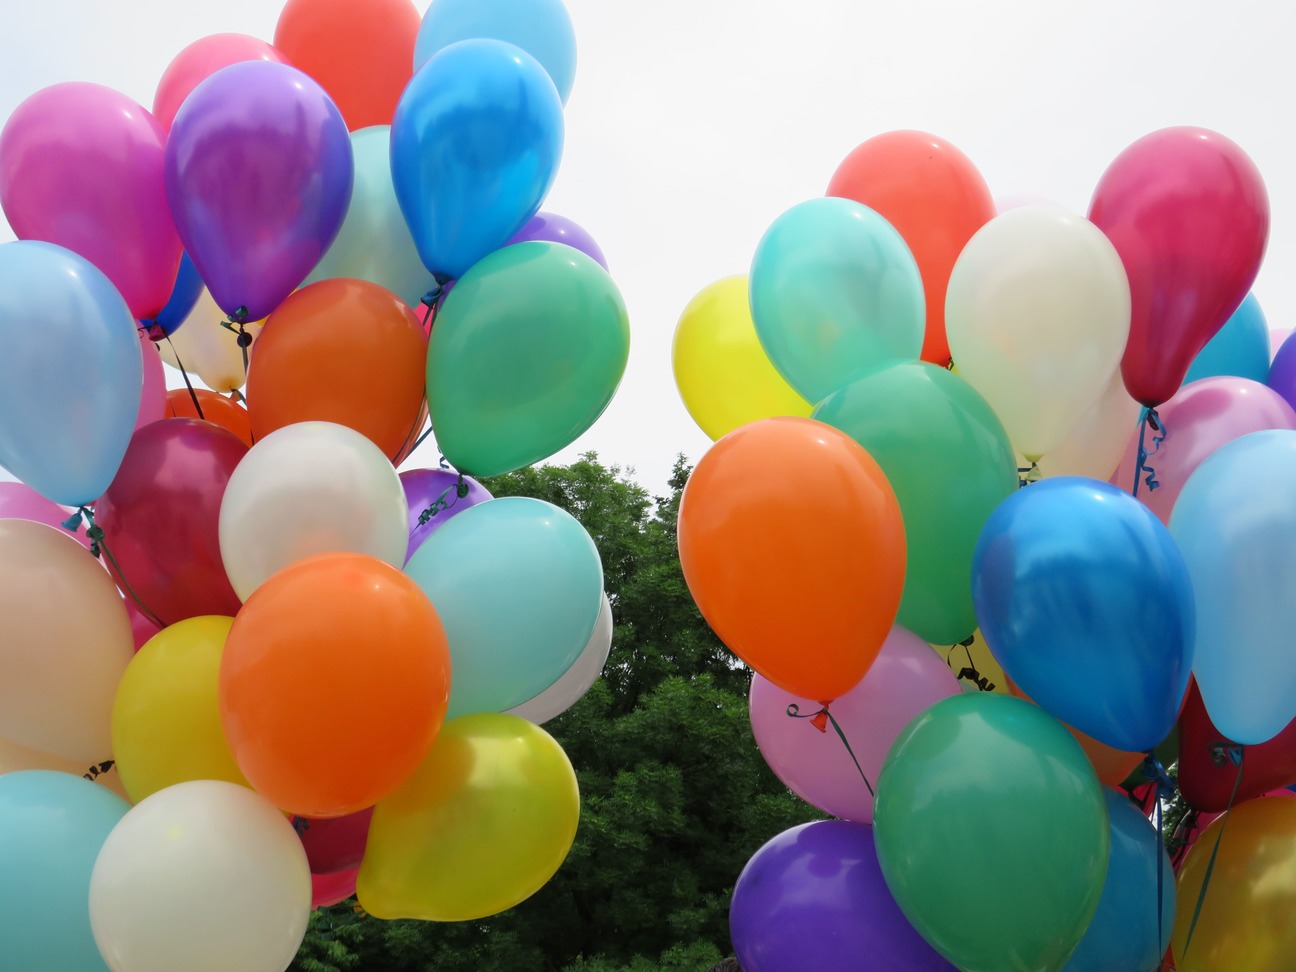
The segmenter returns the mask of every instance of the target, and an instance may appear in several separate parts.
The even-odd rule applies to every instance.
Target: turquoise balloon
[[[0,465],[51,501],[70,506],[84,505],[101,496],[117,472],[136,424],[143,385],[143,368],[136,323],[119,292],[102,272],[77,254],[52,243],[21,241],[0,245],[0,393]]]
[[[893,361],[916,359],[920,356],[925,326],[925,303],[920,271],[900,234],[878,213],[852,200],[830,197],[801,203],[778,217],[759,242],[750,271],[751,310],[758,337],[770,360],[787,381],[804,399],[815,404],[863,373]]]
[[[1184,380],[1184,384],[1204,378],[1222,376],[1244,377],[1262,383],[1267,381],[1271,357],[1270,338],[1267,320],[1254,294],[1249,294],[1235,312],[1195,358]]]
[[[323,258],[302,285],[337,278],[355,278],[370,281],[391,291],[414,309],[435,284],[432,274],[424,267],[403,216],[392,183],[390,156],[390,126],[373,126],[350,133],[354,165],[354,184],[348,210],[341,229]]]
[[[431,599],[445,628],[452,659],[452,684],[447,719],[476,712],[501,712],[528,700],[551,686],[576,661],[592,635],[603,600],[603,573],[598,551],[582,525],[563,510],[540,500],[520,496],[485,501],[451,518],[417,549],[404,570]]]
[[[129,805],[115,794],[83,778],[64,773],[38,770],[0,774],[0,968],[16,970],[48,969],[63,972],[106,972],[107,968],[94,941],[89,916],[89,884],[96,858],[110,831],[129,809]]]

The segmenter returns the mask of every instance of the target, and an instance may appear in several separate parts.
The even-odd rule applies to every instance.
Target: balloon
[[[197,86],[178,112],[166,142],[166,192],[180,237],[219,308],[236,320],[255,321],[266,317],[313,269],[333,241],[346,214],[353,181],[351,148],[344,122],[325,92],[301,71],[282,63],[246,60],[221,69]]]
[[[1264,385],[1246,378],[1221,376],[1188,383],[1158,409],[1158,422],[1163,430],[1144,446],[1149,453],[1145,461],[1152,471],[1148,473],[1139,459],[1139,430],[1130,430],[1125,453],[1112,481],[1123,489],[1132,489],[1136,481],[1142,479],[1137,497],[1165,523],[1169,524],[1173,508],[1193,472],[1218,448],[1248,433],[1270,429],[1296,430],[1296,412],[1281,396]],[[1150,474],[1157,485],[1155,489],[1146,488],[1146,479]]]
[[[961,693],[958,679],[921,638],[898,626],[889,634],[873,664],[858,685],[834,701],[830,710],[850,746],[850,751],[836,733],[788,716],[789,707],[795,704],[801,716],[811,716],[821,707],[814,701],[785,692],[758,674],[753,676],[749,699],[750,718],[754,737],[767,764],[790,789],[808,803],[833,816],[868,824],[873,822],[873,795],[869,789],[876,780],[890,745],[908,722],[936,701]]]
[[[117,685],[133,653],[131,631],[122,600],[107,573],[79,544],[57,529],[24,520],[0,519],[0,735],[25,746],[85,764],[106,760],[110,753],[110,714]]]
[[[1096,403],[1082,415],[1059,445],[1050,450],[1039,462],[1039,474],[1045,478],[1060,476],[1082,476],[1103,480],[1109,479],[1116,468],[1131,431],[1139,420],[1141,407],[1129,397],[1118,369],[1112,375]]]
[[[1296,619],[1296,605],[1290,595],[1290,582],[1296,567],[1296,513],[1288,499],[1296,485],[1296,431],[1276,430],[1251,433],[1218,449],[1201,464],[1180,493],[1169,526],[1188,566],[1196,594],[1197,645],[1193,671],[1211,719],[1226,738],[1248,745],[1261,743],[1277,735],[1296,715],[1296,668],[1290,664],[1289,637]]]
[[[212,424],[194,419],[163,419],[136,433],[117,476],[95,506],[97,524],[103,529],[108,568],[124,591],[164,625],[202,615],[235,615],[240,603],[222,565],[219,535],[219,512],[231,475],[249,450],[234,435]]]
[[[427,342],[417,316],[389,291],[365,280],[340,279],[317,282],[293,294],[271,315],[257,341],[257,359],[248,377],[247,398],[253,436],[259,440],[292,423],[329,422],[351,427],[369,438],[390,460],[397,455],[417,425],[423,403]]]
[[[1290,404],[1296,409],[1296,342],[1290,335],[1280,345],[1271,363],[1270,370],[1266,379],[1266,384],[1281,395]]]
[[[235,63],[258,60],[279,63],[287,63],[279,50],[258,38],[238,33],[221,33],[203,37],[187,45],[169,64],[159,81],[153,103],[153,113],[164,131],[169,129],[182,104],[191,92],[204,80],[221,69]]]
[[[548,688],[576,661],[595,629],[603,593],[603,574],[598,551],[588,533],[570,514],[544,501],[525,497],[507,497],[476,505],[445,524],[416,551],[404,570],[431,600],[445,625],[454,671],[449,718],[475,712],[499,712],[524,702]]]
[[[166,398],[166,417],[197,418],[218,426],[229,432],[250,448],[253,442],[249,417],[246,408],[231,399],[210,390],[194,388],[191,394],[190,389],[182,388],[168,392]]]
[[[604,593],[594,630],[584,649],[568,669],[546,689],[530,699],[507,710],[507,714],[515,715],[539,725],[546,723],[569,709],[584,696],[601,674],[610,652],[614,624],[610,602]]]
[[[1063,727],[1038,708],[1020,700],[980,692],[939,701],[909,724],[893,745],[878,781],[874,832],[879,862],[888,886],[908,920],[942,954],[967,972],[1023,972],[1060,968],[1084,933],[1100,901],[1110,850],[1107,814],[1102,790],[1082,750]]]
[[[1229,811],[1198,814],[1185,820],[1175,835],[1176,841],[1182,841],[1182,848],[1185,855],[1200,836],[1213,822]],[[1269,790],[1259,795],[1260,797],[1286,799],[1296,798],[1296,793],[1286,787]],[[1233,805],[1238,805],[1258,797],[1252,797],[1247,800],[1235,800]],[[1235,772],[1238,767],[1233,767]]]
[[[730,909],[730,931],[737,956],[745,972],[782,972],[794,969],[844,969],[858,967],[861,962],[877,972],[937,972],[954,969],[910,926],[889,892],[878,865],[872,829],[861,824],[842,821],[817,821],[789,829],[764,844],[745,866],[735,886]]]
[[[240,769],[258,791],[284,810],[309,817],[338,817],[373,805],[410,775],[430,749],[443,720],[450,687],[450,660],[444,631],[434,608],[413,582],[388,565],[362,554],[324,554],[291,564],[260,586],[236,617],[221,658],[220,692],[221,722]]]
[[[508,241],[510,245],[523,242],[534,241],[561,243],[579,250],[594,260],[605,270],[609,269],[607,261],[600,247],[587,231],[570,219],[553,213],[538,212]]]
[[[749,422],[779,415],[809,416],[813,407],[795,392],[773,366],[759,340],[751,317],[747,275],[730,276],[707,286],[694,297],[686,307],[676,327],[672,353],[674,373],[680,396],[694,420],[713,441]]]
[[[436,468],[404,470],[399,475],[406,498],[409,517],[409,538],[405,558],[406,563],[422,543],[451,518],[471,507],[492,498],[490,492],[472,477],[462,477],[466,492],[463,496],[458,495],[459,476],[452,471]]]
[[[167,786],[198,779],[222,780],[249,786],[236,764],[221,729],[217,690],[221,654],[233,619],[207,616],[187,619],[166,628],[142,647],[132,660],[120,682],[112,712],[112,751],[126,791],[134,804]]]
[[[977,627],[970,586],[972,555],[983,524],[1000,502],[1018,490],[1017,464],[1003,427],[985,400],[958,375],[924,362],[902,362],[883,367],[833,393],[816,407],[813,417],[848,434],[876,460],[894,490],[904,518],[906,545],[905,588],[896,622],[931,642],[953,644],[969,636]]]
[[[1060,477],[1036,483],[1006,500],[987,521],[973,559],[972,594],[984,636],[1009,677],[1051,714],[1109,746],[1126,751],[1148,751],[1158,744],[1172,729],[1187,685],[1194,647],[1193,589],[1184,561],[1165,527],[1139,502],[1111,485],[1078,477]]]
[[[373,808],[366,808],[343,817],[316,819],[296,817],[293,823],[299,834],[313,874],[344,872],[358,867],[364,854],[366,840],[373,812]],[[354,892],[354,883],[351,890],[345,897]]]
[[[130,808],[124,800],[77,776],[42,769],[0,775],[0,961],[8,969],[56,969],[80,972],[107,972],[91,932],[87,898],[94,861],[111,830]]]
[[[944,367],[950,358],[946,335],[946,287],[957,258],[973,234],[995,215],[995,203],[980,173],[961,151],[937,136],[917,131],[893,131],[870,138],[851,152],[834,173],[826,195],[850,198],[875,210],[899,232],[912,253],[922,276],[926,309],[926,325],[921,358]]]
[[[137,332],[140,347],[142,374],[141,398],[135,426],[136,431],[166,416],[166,390],[163,364],[154,344],[144,331]]]
[[[247,349],[239,346],[239,332],[221,325],[222,312],[216,305],[208,291],[204,290],[197,301],[193,310],[180,327],[157,345],[165,363],[178,369],[195,373],[208,388],[218,392],[230,392],[242,387],[248,378],[243,355],[244,349],[251,355],[255,339],[260,333],[262,322],[245,323],[242,328],[249,336]]]
[[[958,679],[963,692],[985,691],[1001,694],[1016,694],[1013,686],[978,629],[971,637],[953,645],[932,645]]]
[[[1146,759],[1146,754],[1139,752],[1131,752],[1117,749],[1099,741],[1074,728],[1063,723],[1085,752],[1101,783],[1110,787],[1120,787]],[[1010,694],[1028,701],[1033,701],[1016,685],[1006,678]]]
[[[1254,164],[1237,145],[1220,135],[1202,128],[1176,127],[1153,132],[1130,145],[1109,165],[1095,189],[1088,216],[1114,244],[1127,271],[1132,301],[1131,331],[1120,369],[1132,398],[1153,408],[1170,398],[1179,387],[1193,359],[1232,315],[1249,291],[1263,257],[1269,229],[1269,204],[1263,181]]]
[[[436,0],[428,8],[418,32],[413,59],[415,71],[441,50],[457,42],[477,38],[490,38],[509,43],[525,51],[541,64],[565,105],[573,86],[576,63],[576,45],[574,29],[569,15],[561,0]]]
[[[391,123],[396,104],[412,73],[411,64],[420,21],[419,12],[409,0],[288,0],[280,13],[273,41],[291,62],[316,80],[336,103],[350,130]]]
[[[502,246],[535,215],[553,180],[561,156],[564,127],[561,102],[542,66],[521,49],[498,40],[464,40],[447,48],[417,71],[402,95],[391,126],[391,169],[396,194],[424,265],[439,278],[457,278],[492,251]]]
[[[1246,378],[1262,383],[1266,382],[1270,365],[1270,330],[1263,312],[1254,294],[1248,294],[1242,303],[1193,361],[1183,381],[1184,385],[1207,377],[1230,376]]]
[[[312,909],[326,908],[346,900],[355,894],[359,866],[347,870],[322,874],[312,873]]]
[[[204,286],[196,267],[186,253],[182,253],[181,259],[169,299],[156,316],[140,323],[147,326],[150,335],[160,338],[170,334],[192,313],[199,297],[203,292]]]
[[[95,941],[112,969],[136,972],[170,972],[181,967],[189,972],[282,972],[291,962],[305,934],[310,911],[311,883],[305,855],[289,822],[263,798],[244,787],[223,781],[197,780],[166,788],[133,807],[107,837],[90,878],[89,912]]]
[[[0,333],[6,352],[0,359],[0,465],[47,498],[70,507],[89,503],[101,494],[115,475],[137,420],[142,388],[142,361],[132,315],[109,280],[84,259],[61,247],[33,240],[0,244]]]
[[[109,791],[124,800],[128,799],[115,765],[110,759],[86,766],[83,761],[67,759],[26,747],[0,737],[0,775],[29,770],[45,770],[90,779],[98,786]]]
[[[105,274],[127,304],[133,318],[153,318],[167,303],[181,258],[180,243],[168,209],[163,176],[164,131],[151,114],[124,95],[95,83],[69,82],[42,89],[18,106],[0,132],[0,204],[18,239],[39,240],[65,247],[86,259]]]
[[[68,510],[44,498],[29,486],[16,482],[0,482],[0,519],[11,518],[33,521],[58,529],[88,548],[90,540],[82,533],[68,530],[63,524],[68,520]]]
[[[773,418],[751,423],[727,435],[702,457],[682,494],[677,542],[686,583],[704,618],[729,649],[774,684],[800,697],[827,701],[844,694],[863,678],[894,622],[904,579],[905,539],[899,506],[885,475],[868,453],[843,433],[807,418]],[[785,485],[771,470],[797,469],[801,497],[788,504]]]
[[[902,237],[879,214],[849,199],[823,198],[801,203],[779,216],[760,240],[751,264],[750,285],[751,310],[759,340],[774,365],[795,391],[809,402],[817,402],[863,373],[890,361],[917,358],[923,344],[924,302],[920,272]]]
[[[552,456],[590,428],[610,402],[624,371],[629,352],[629,328],[623,299],[609,276],[590,259],[561,244],[533,242],[511,246],[490,255],[459,280],[438,313],[429,346],[426,376],[430,414],[437,441],[447,459],[459,470],[480,477],[508,472]]]
[[[123,595],[123,600],[131,627],[135,650],[138,651],[150,639],[162,630],[159,624],[145,616],[135,601],[131,597]]]
[[[576,834],[580,805],[576,776],[563,750],[543,729],[515,716],[492,713],[466,716],[447,723],[435,747],[411,778],[376,808],[357,884],[359,902],[369,914],[385,919],[408,917],[440,921],[470,921],[504,911],[531,896],[551,878],[566,857]]]

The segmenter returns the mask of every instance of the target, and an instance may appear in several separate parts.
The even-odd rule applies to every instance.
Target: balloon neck
[[[253,336],[245,330],[245,325],[248,314],[247,306],[240,306],[224,320],[220,322],[221,326],[236,333],[236,343],[242,353],[244,372],[246,377],[249,367],[249,355],[248,350],[253,342]]]
[[[1168,800],[1172,799],[1177,789],[1176,783],[1154,752],[1148,751],[1140,768],[1141,773],[1145,779],[1155,783],[1159,800]]]
[[[828,724],[828,712],[826,707],[811,717],[810,724],[821,733],[826,735]]]
[[[435,274],[432,288],[425,293],[420,301],[426,308],[422,324],[425,335],[430,335],[431,328],[434,322],[434,315],[439,308],[453,279],[443,274]]]
[[[154,320],[143,320],[139,322],[139,329],[152,343],[159,343],[167,337],[166,333],[161,326]]]

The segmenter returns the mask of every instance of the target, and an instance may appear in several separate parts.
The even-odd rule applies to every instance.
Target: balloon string
[[[1039,481],[1041,477],[1041,473],[1038,465],[1038,461],[1032,460],[1029,466],[1016,468],[1019,475],[1019,489]]]
[[[960,680],[967,679],[977,686],[979,691],[992,693],[997,686],[977,670],[975,663],[970,653],[970,648],[976,637],[971,636],[956,645],[950,646],[946,660],[948,667],[953,670],[952,654],[960,647],[964,648],[968,663],[956,673],[956,678]]]
[[[434,276],[434,282],[432,288],[422,297],[420,302],[426,306],[422,324],[424,333],[430,335],[431,328],[435,323],[434,315],[444,300],[447,286],[452,280],[439,274]]]
[[[826,705],[816,712],[811,714],[801,714],[798,703],[792,703],[787,706],[786,711],[788,717],[798,719],[810,719],[812,724],[821,732],[826,732],[825,723],[832,726],[852,760],[871,797],[875,797],[875,792],[841,727]]]
[[[183,379],[199,418],[205,420],[205,415],[202,408],[188,374],[168,334],[165,338],[176,360],[178,366],[181,371]]]
[[[422,511],[419,515],[418,522],[419,526],[425,525],[430,519],[438,513],[449,509],[456,505],[457,501],[467,496],[470,490],[462,474],[459,474],[457,482],[451,486],[442,491],[432,504]],[[446,497],[453,490],[455,494],[455,498],[447,501]]]
[[[90,553],[97,558],[101,551],[107,559],[126,592],[149,621],[161,628],[167,627],[147,606],[133,589],[105,541],[102,528],[95,523],[92,508],[82,505],[61,526],[75,533],[84,518],[86,526],[86,535],[91,540]]]
[[[101,775],[111,770],[115,763],[114,759],[109,759],[92,765],[88,769],[83,775],[83,778],[92,781]]]
[[[1224,744],[1218,744],[1213,749],[1213,756],[1219,764],[1226,758],[1237,766],[1238,770],[1234,785],[1227,804],[1206,869],[1194,909],[1186,938],[1183,953],[1178,957],[1185,962],[1203,906],[1216,862],[1222,838],[1228,822],[1228,814],[1233,806],[1240,788],[1244,767],[1244,747]]]
[[[1140,420],[1137,460],[1132,491],[1134,497],[1138,496],[1140,478],[1142,477],[1150,493],[1161,486],[1155,477],[1155,469],[1148,463],[1148,459],[1157,452],[1165,437],[1165,432],[1155,408],[1144,408]],[[1150,452],[1146,447],[1146,433],[1149,426],[1153,429],[1154,435]]]
[[[253,340],[252,336],[245,330],[245,323],[248,312],[247,306],[240,306],[224,320],[220,322],[221,326],[231,331],[237,331],[236,342],[241,351],[245,380],[248,374],[249,366],[249,348]]]
[[[1147,751],[1142,770],[1143,775],[1156,783],[1155,804],[1158,847],[1164,846],[1164,801],[1173,797],[1176,786],[1163,765],[1153,751]],[[1159,955],[1164,956],[1166,949],[1163,924],[1164,882],[1163,872],[1158,859],[1157,868],[1157,892],[1156,901]]]

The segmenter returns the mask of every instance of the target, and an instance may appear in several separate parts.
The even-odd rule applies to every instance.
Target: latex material
[[[197,85],[220,69],[243,61],[260,60],[286,64],[284,56],[273,46],[258,38],[238,33],[220,33],[202,37],[186,46],[169,63],[158,83],[153,102],[153,113],[164,131],[169,129],[182,103]]]
[[[325,908],[346,900],[355,894],[359,867],[348,869],[348,870],[323,874],[311,873],[312,891],[312,909]]]
[[[166,396],[164,367],[160,356],[150,338],[142,330],[137,333],[140,349],[142,373],[142,382],[140,402],[135,426],[136,430],[163,418],[166,413]]]
[[[1040,475],[1046,478],[1060,476],[1082,476],[1102,480],[1111,477],[1119,462],[1130,433],[1139,419],[1141,407],[1130,398],[1118,369],[1112,375],[1096,403],[1085,412],[1071,428],[1062,442],[1039,461]]]
[[[1296,342],[1289,337],[1282,342],[1272,360],[1266,383],[1271,388],[1283,396],[1286,401],[1296,407]]]
[[[372,807],[342,817],[309,819],[300,817],[294,819],[294,826],[298,831],[313,874],[322,874],[352,871],[358,868],[364,853],[366,840],[373,813]],[[354,891],[354,874],[351,889],[347,896]]]
[[[200,418],[229,432],[250,448],[252,444],[251,426],[246,408],[232,399],[206,389],[194,388],[192,396],[188,389],[180,388],[168,392],[166,396],[166,417],[181,418]]]
[[[1101,783],[1109,787],[1120,787],[1146,759],[1145,753],[1120,750],[1099,741],[1074,728],[1063,723],[1085,752]],[[1010,679],[1006,679],[1009,693],[1027,701],[1033,701],[1016,685]]]
[[[238,331],[220,326],[224,313],[216,305],[209,292],[203,290],[189,315],[169,337],[157,345],[164,362],[174,368],[186,370],[191,376],[195,374],[209,389],[219,392],[228,392],[243,388],[247,379],[242,350],[238,345]],[[254,355],[255,339],[259,334],[264,322],[245,323],[244,328],[254,341],[248,348],[249,359]]]
[[[1203,378],[1222,376],[1230,376],[1246,378],[1262,383],[1266,382],[1271,361],[1269,324],[1254,293],[1250,293],[1223,326],[1194,359],[1183,381],[1184,385]]]
[[[465,476],[463,481],[468,490],[465,496],[459,498],[457,490],[459,476],[451,471],[438,468],[426,469],[411,469],[400,472],[399,477],[406,497],[409,516],[409,537],[405,558],[406,563],[422,543],[453,517],[473,506],[492,498],[490,492],[474,479]],[[433,511],[424,522],[419,523],[424,514]],[[444,508],[440,508],[440,503],[449,504]]]
[[[0,482],[0,519],[22,519],[44,524],[60,531],[88,548],[89,540],[82,531],[69,531],[63,524],[68,518],[68,510],[43,497],[30,487],[21,482]]]
[[[528,241],[551,242],[561,243],[579,250],[587,255],[605,269],[609,269],[607,260],[602,250],[590,234],[582,227],[569,218],[549,212],[537,212],[509,241],[509,245]]]
[[[90,770],[82,760],[71,760],[30,748],[0,737],[0,775],[29,770],[46,770],[80,777]],[[93,779],[94,784],[116,795],[124,800],[128,799],[114,764],[106,770],[101,770]],[[96,767],[101,766],[101,762],[92,765]]]
[[[566,711],[584,696],[601,674],[609,655],[614,627],[612,611],[608,597],[604,593],[594,630],[584,649],[568,669],[546,689],[530,699],[507,710],[507,714],[515,715],[541,726]]]
[[[204,286],[197,269],[188,255],[182,253],[180,262],[170,296],[165,304],[156,316],[141,323],[149,326],[151,332],[153,327],[160,329],[163,335],[169,335],[184,321],[193,310],[198,298],[202,294]]]
[[[1001,694],[1018,694],[978,630],[964,643],[932,646],[956,675],[964,692],[986,691]]]

